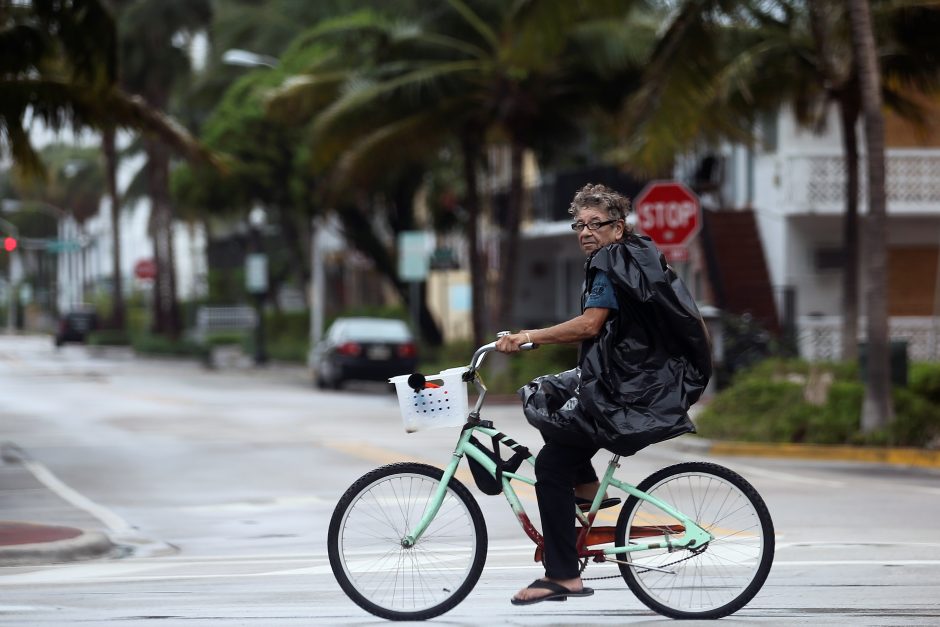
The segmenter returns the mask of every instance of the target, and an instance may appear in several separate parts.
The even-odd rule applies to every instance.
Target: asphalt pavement
[[[84,560],[117,558],[134,553],[134,543],[123,543],[108,525],[108,521],[94,515],[94,509],[84,506],[81,495],[71,495],[69,488],[40,463],[12,442],[0,442],[0,567],[59,563]],[[856,447],[820,447],[778,444],[712,442],[702,439],[684,438],[682,448],[695,448],[702,453],[767,457],[783,457],[884,463],[898,466],[940,468],[940,451],[901,449],[867,449]],[[302,368],[282,365],[268,370],[265,374],[298,377],[306,376]]]

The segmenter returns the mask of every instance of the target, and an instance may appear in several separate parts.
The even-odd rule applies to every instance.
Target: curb
[[[76,537],[46,542],[0,546],[0,567],[36,565],[92,559],[104,556],[118,548],[105,534],[95,531],[80,531]],[[43,525],[34,525],[39,529]]]
[[[845,461],[940,469],[940,451],[910,448],[857,447],[846,445],[824,445],[781,443],[761,443],[726,441],[713,441],[700,438],[694,438],[679,444],[687,450],[716,455],[789,458],[829,461]]]

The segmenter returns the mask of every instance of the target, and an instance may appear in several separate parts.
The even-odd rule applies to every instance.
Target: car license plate
[[[386,346],[372,346],[367,351],[367,355],[370,359],[375,360],[386,360],[390,358],[391,354],[391,349]]]

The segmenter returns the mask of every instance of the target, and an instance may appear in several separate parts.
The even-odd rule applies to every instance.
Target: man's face
[[[623,236],[625,227],[623,220],[619,220],[602,226],[595,230],[584,228],[577,234],[580,247],[587,256],[600,248],[618,241]],[[574,222],[582,222],[587,225],[608,222],[610,217],[605,209],[597,208],[587,208],[579,210]]]

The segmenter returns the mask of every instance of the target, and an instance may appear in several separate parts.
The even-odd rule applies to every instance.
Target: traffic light
[[[8,252],[13,252],[17,247],[17,239],[11,236],[6,236],[4,239],[4,249]]]

